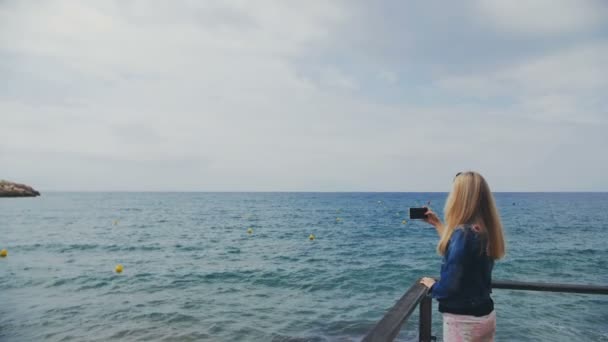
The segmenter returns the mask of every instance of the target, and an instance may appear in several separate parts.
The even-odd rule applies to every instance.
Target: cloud
[[[608,65],[603,62],[608,56],[608,42],[600,42],[595,44],[582,45],[556,53],[530,59],[525,62],[487,73],[479,74],[450,76],[438,81],[438,85],[446,91],[476,99],[508,98],[511,106],[518,108],[521,113],[540,120],[582,122],[593,124],[608,123],[608,114],[605,101],[601,94],[608,92],[608,81],[603,75],[608,74]]]
[[[547,35],[560,34],[584,31],[588,31],[606,25],[605,19],[608,14],[608,5],[602,0],[534,0],[521,2],[515,1],[491,0],[478,1],[480,14],[485,15],[487,20],[506,32],[525,35]]]
[[[0,77],[7,82],[0,83],[0,163],[4,177],[35,184],[43,189],[94,190],[341,190],[407,191],[446,190],[455,169],[478,169],[496,181],[496,189],[521,190],[608,189],[608,184],[599,172],[608,168],[608,160],[596,157],[608,143],[602,129],[606,129],[606,36],[602,3],[586,2],[572,20],[559,13],[565,8],[548,4],[526,16],[547,16],[560,23],[532,25],[533,20],[503,4],[474,2],[448,3],[441,1],[413,2],[316,1],[301,3],[274,1],[71,2],[53,1],[37,4],[9,0],[0,4]],[[576,160],[589,166],[583,172],[556,159],[556,149],[585,150]],[[562,181],[541,174],[563,174],[575,171],[586,179]]]

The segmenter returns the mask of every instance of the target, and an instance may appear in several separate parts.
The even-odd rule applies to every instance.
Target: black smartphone
[[[409,209],[410,215],[410,219],[423,219],[427,217],[425,215],[428,209],[423,207],[421,208],[411,208]]]

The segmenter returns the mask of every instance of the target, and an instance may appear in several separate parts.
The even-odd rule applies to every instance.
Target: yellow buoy
[[[113,225],[117,225],[118,224],[118,220],[114,220],[113,223]]]
[[[336,220],[338,222],[342,221],[343,220],[339,217],[337,217]]]
[[[402,220],[402,224],[405,224],[403,225],[407,224],[407,221],[406,220]]]
[[[2,249],[1,251],[0,249],[0,257],[7,257],[8,253],[6,249]]]
[[[250,227],[247,231],[248,234],[252,234],[253,233],[253,229],[251,228]]]
[[[314,234],[310,234],[309,239],[310,240],[312,241],[315,240],[315,235]]]
[[[123,270],[123,266],[122,264],[118,264],[117,266],[116,264],[115,271],[117,273],[121,273]]]

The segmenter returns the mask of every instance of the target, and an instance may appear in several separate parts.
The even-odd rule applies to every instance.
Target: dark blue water
[[[0,248],[8,248],[9,256],[0,260],[0,341],[105,341],[109,340],[218,341],[348,341],[360,339],[419,276],[439,274],[440,258],[435,254],[436,232],[421,222],[404,221],[409,206],[419,206],[429,201],[440,212],[447,194],[383,193],[47,193],[36,199],[0,199]],[[496,195],[508,240],[508,256],[496,265],[494,277],[502,279],[608,285],[608,193],[572,193],[520,194],[502,193]],[[497,341],[608,341],[608,296],[544,293],[494,290],[498,318]],[[417,316],[410,318],[399,339],[412,341],[416,336]],[[433,333],[441,337],[441,317],[435,310]],[[125,266],[122,275],[112,272],[119,262]],[[316,240],[308,241],[309,234],[316,234]]]

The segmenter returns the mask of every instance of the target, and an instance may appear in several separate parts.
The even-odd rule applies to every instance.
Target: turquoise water
[[[8,248],[9,256],[0,260],[0,341],[105,341],[109,340],[216,341],[352,341],[359,340],[418,277],[438,274],[441,260],[434,252],[437,237],[433,228],[407,219],[407,207],[430,203],[436,209],[442,208],[446,194],[434,193],[46,193],[38,199],[0,199],[0,248]],[[494,279],[592,284],[608,284],[608,193],[501,193],[496,195],[508,241],[508,257],[496,265]],[[608,296],[581,295],[494,290],[498,318],[497,341],[608,341]],[[416,339],[417,316],[412,316],[398,339],[407,341]],[[435,310],[433,333],[441,338],[441,317]],[[112,272],[118,262],[125,266],[122,275]],[[308,241],[309,234],[315,234],[316,240]]]

